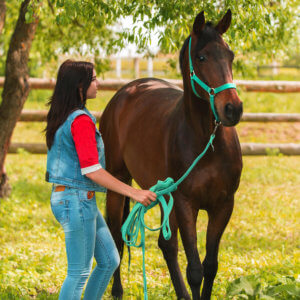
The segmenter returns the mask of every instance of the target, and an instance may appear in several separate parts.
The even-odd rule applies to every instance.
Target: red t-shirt
[[[93,172],[101,168],[99,161],[98,156],[97,144],[95,135],[96,131],[95,125],[90,117],[86,115],[81,115],[76,117],[71,126],[71,131],[75,145],[75,146],[79,160],[82,175]]]

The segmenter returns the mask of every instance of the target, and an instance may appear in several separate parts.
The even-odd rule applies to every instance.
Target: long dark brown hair
[[[64,122],[72,111],[83,108],[86,103],[86,97],[87,91],[92,81],[94,65],[89,62],[66,60],[60,67],[58,72],[57,79],[53,94],[48,103],[50,107],[47,117],[47,125],[45,129],[46,135],[46,141],[48,149],[50,149],[53,143],[55,134],[57,130]]]

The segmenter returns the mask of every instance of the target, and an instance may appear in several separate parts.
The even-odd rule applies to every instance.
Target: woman
[[[90,273],[94,255],[97,263],[88,281],[85,292],[84,299],[91,300],[101,298],[113,273],[119,264],[119,255],[109,230],[96,204],[95,191],[105,192],[106,188],[129,197],[147,206],[156,199],[156,194],[150,191],[136,189],[118,180],[105,170],[104,145],[100,134],[95,125],[96,120],[85,107],[86,100],[96,98],[98,83],[93,64],[88,62],[78,62],[67,60],[60,67],[54,92],[49,102],[50,108],[47,118],[46,137],[48,151],[46,181],[53,183],[51,198],[51,207],[54,215],[64,229],[68,266],[68,273],[60,292],[59,299],[66,300],[80,299],[84,285]]]

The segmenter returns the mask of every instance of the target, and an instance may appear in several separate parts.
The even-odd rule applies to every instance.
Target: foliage
[[[234,67],[243,74],[250,73],[254,66],[260,63],[267,63],[272,60],[283,61],[299,52],[299,35],[297,29],[299,9],[297,5],[297,0],[251,1],[242,0],[216,1],[212,0],[206,1],[193,0],[185,1],[175,0],[169,1],[155,1],[101,0],[97,1],[87,0],[74,1],[70,0],[42,0],[38,1],[32,1],[32,5],[25,17],[29,22],[34,15],[39,15],[40,21],[32,48],[30,66],[31,76],[40,76],[41,71],[49,72],[42,75],[54,75],[57,67],[57,62],[62,55],[75,57],[80,55],[92,60],[96,60],[97,70],[104,73],[108,65],[102,62],[99,56],[113,53],[123,48],[129,43],[135,43],[142,52],[151,52],[151,38],[154,31],[159,31],[159,42],[161,49],[164,53],[177,52],[188,35],[195,17],[200,11],[204,10],[207,20],[219,21],[229,7],[233,14],[232,24],[225,38],[236,54],[236,58]],[[0,71],[3,75],[5,57],[12,31],[18,15],[20,0],[7,1],[7,15],[5,28],[0,39],[3,49],[0,59]],[[121,20],[127,17],[132,19],[133,24],[131,29],[125,29],[121,24]]]
[[[286,300],[299,299],[300,297],[300,281],[296,279],[292,276],[281,277],[271,274],[263,274],[268,279],[269,283],[268,285],[263,287],[261,283],[261,275],[253,275],[241,277],[235,280],[228,285],[227,290],[227,295],[230,299],[235,296],[239,296],[239,299],[247,299],[251,300],[260,299],[266,300],[279,299]]]

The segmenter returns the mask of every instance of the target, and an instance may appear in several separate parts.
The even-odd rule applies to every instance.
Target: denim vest
[[[84,190],[89,190],[93,191],[106,192],[107,189],[97,184],[84,175],[81,174],[81,169],[71,131],[71,126],[75,118],[80,115],[85,114],[91,118],[96,126],[96,118],[85,108],[82,110],[77,110],[71,113],[66,120],[58,129],[55,134],[53,144],[50,150],[48,148],[47,157],[47,164],[46,181],[53,183]],[[104,144],[100,133],[96,127],[96,138],[99,162],[104,169],[105,167],[105,161]]]

